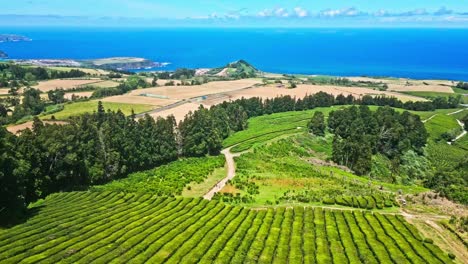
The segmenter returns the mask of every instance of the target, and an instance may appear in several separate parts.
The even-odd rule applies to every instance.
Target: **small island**
[[[27,41],[31,41],[31,39],[27,37],[21,35],[9,34],[0,34],[0,43],[5,42],[16,42]]]
[[[0,59],[3,59],[8,58],[8,54],[0,50]]]

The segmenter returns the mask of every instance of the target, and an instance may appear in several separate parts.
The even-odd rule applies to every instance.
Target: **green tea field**
[[[0,263],[219,263],[451,263],[450,258],[429,240],[421,237],[417,230],[400,216],[357,211],[343,211],[306,207],[286,207],[254,210],[213,201],[182,198],[160,198],[149,195],[108,192],[73,192],[53,195],[29,209],[35,214],[25,222],[5,231],[0,231]]]

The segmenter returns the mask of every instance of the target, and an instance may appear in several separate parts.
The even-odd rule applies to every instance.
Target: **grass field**
[[[454,117],[448,115],[438,114],[431,119],[426,122],[425,125],[427,132],[429,133],[430,139],[435,140],[436,140],[440,139],[441,135],[446,132],[453,132],[454,134],[458,134],[461,132],[461,128]]]
[[[417,193],[427,191],[424,187],[399,185],[370,180],[366,177],[360,177],[346,171],[346,169],[325,161],[331,151],[331,137],[323,138],[314,137],[304,134],[298,134],[272,142],[263,146],[256,146],[252,152],[246,153],[236,159],[236,165],[237,169],[236,176],[222,192],[227,193],[219,198],[226,202],[256,207],[257,206],[307,204],[323,205],[325,199],[346,196],[371,196],[382,193],[378,190],[381,185],[387,193],[396,193],[399,189],[404,193]]]
[[[223,141],[223,146],[225,147],[238,146],[233,147],[232,152],[241,152],[279,137],[286,135],[304,132],[307,131],[307,124],[312,117],[315,111],[321,111],[327,116],[331,111],[335,111],[347,106],[334,106],[336,107],[317,108],[312,110],[302,111],[296,111],[260,116],[249,119],[248,127],[246,130],[235,133]],[[457,109],[440,109],[440,110],[424,112],[425,111],[408,111],[412,113],[420,116],[422,120],[427,119],[434,115],[442,115],[437,119],[449,120],[454,121],[453,117],[441,117],[449,113],[457,111]],[[374,106],[370,106],[370,110],[375,110],[379,107]],[[400,112],[405,111],[404,109],[395,109]],[[456,128],[452,123],[452,128]]]
[[[307,125],[315,111],[322,111],[327,116],[329,112],[343,108],[341,107],[337,107],[317,108],[312,110],[287,112],[261,116],[249,119],[248,129],[236,133],[224,140],[223,145],[225,147],[229,147],[240,144],[231,150],[237,152],[245,150],[268,141],[279,136],[307,131]]]
[[[78,116],[87,113],[92,113],[93,111],[97,111],[98,101],[95,100],[91,101],[80,102],[67,104],[64,105],[64,110],[53,114],[56,119],[63,120],[68,118],[72,116]],[[136,113],[140,113],[148,111],[152,109],[152,106],[139,104],[128,104],[107,102],[103,102],[103,106],[107,111],[109,109],[113,111],[121,110],[125,115],[130,115],[132,110]],[[42,119],[50,119],[53,115],[47,115],[42,117]]]
[[[453,93],[440,92],[420,91],[402,91],[401,93],[407,94],[411,95],[425,98],[430,99],[438,97],[447,97],[445,98],[456,96],[458,95]],[[468,97],[464,96],[462,98],[462,103],[468,103]]]
[[[451,263],[447,253],[423,239],[416,229],[400,216],[356,211],[337,211],[303,207],[252,210],[240,207],[226,205],[220,202],[195,199],[160,198],[149,195],[108,192],[73,192],[53,195],[30,209],[36,212],[27,222],[0,232],[0,262],[5,263],[216,263],[385,263]]]
[[[468,90],[461,89],[461,88],[454,87],[452,88],[455,93],[460,94],[468,94]]]

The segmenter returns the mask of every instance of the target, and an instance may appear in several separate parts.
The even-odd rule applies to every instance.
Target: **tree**
[[[200,105],[199,109],[194,112],[190,112],[180,124],[179,128],[182,139],[182,153],[187,156],[202,156],[207,154],[214,155],[219,153],[222,147],[222,138],[214,120],[207,109]]]
[[[326,125],[325,122],[325,117],[323,113],[319,111],[315,111],[314,115],[308,125],[309,129],[309,132],[317,136],[324,136],[325,134]]]
[[[5,224],[5,222],[10,220],[21,214],[26,207],[26,202],[24,198],[24,176],[23,172],[28,165],[24,162],[18,159],[15,150],[15,139],[13,135],[7,132],[5,128],[0,127],[0,223]]]
[[[158,86],[158,82],[157,84],[158,78],[155,76],[152,81],[151,86],[156,87],[154,86]]]
[[[42,100],[40,95],[42,91],[32,88],[26,88],[23,93],[22,108],[27,112],[33,115],[36,115],[40,113],[44,110],[45,106],[45,104]]]
[[[65,90],[63,89],[54,89],[56,90],[52,90],[48,91],[48,97],[50,101],[55,104],[60,104],[64,102],[65,102]]]

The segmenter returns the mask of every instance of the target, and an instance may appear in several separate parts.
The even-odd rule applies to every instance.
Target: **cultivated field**
[[[78,116],[87,113],[91,113],[96,110],[97,112],[98,100],[92,100],[94,101],[76,102],[78,103],[66,104],[64,106],[64,110],[51,115],[44,116],[42,119],[50,119],[53,115],[57,119],[66,119],[73,116]],[[120,103],[104,102],[103,105],[106,110],[110,110],[115,111],[120,110],[126,115],[130,115],[132,110],[136,113],[139,113],[151,110],[152,106],[148,105],[138,104],[128,104]]]
[[[32,87],[41,90],[42,92],[46,92],[60,88],[67,90],[68,89],[79,88],[77,87],[88,85],[96,85],[101,82],[103,81],[99,79],[56,79],[58,80],[53,80],[43,81],[39,82],[39,84]]]
[[[307,95],[314,94],[320,92],[324,92],[335,95],[343,94],[344,96],[351,95],[357,98],[367,95],[383,95],[395,97],[403,101],[423,101],[423,98],[414,96],[391,92],[377,91],[369,88],[353,87],[346,87],[322,85],[298,85],[296,89],[279,88],[273,85],[265,86],[251,87],[256,81],[252,80],[242,86],[235,86],[238,81],[230,82],[216,82],[205,84],[207,85],[211,84],[211,88],[205,87],[196,89],[200,86],[176,87],[172,87],[168,88],[164,87],[152,88],[133,91],[131,93],[140,93],[143,91],[150,93],[155,93],[173,98],[184,99],[203,95],[212,94],[211,96],[207,96],[205,100],[201,100],[199,103],[185,104],[163,111],[151,115],[164,117],[171,114],[175,115],[177,120],[181,120],[189,111],[193,111],[201,104],[208,106],[219,104],[223,102],[243,98],[261,97],[262,98],[272,98],[284,95],[289,95],[297,98],[301,98]],[[225,83],[229,83],[229,87],[225,87]],[[214,95],[215,91],[220,91]]]
[[[389,88],[388,91],[395,91],[399,92],[404,91],[421,91],[436,92],[453,93],[453,89],[450,87],[455,85],[452,81],[442,80],[414,80],[402,78],[380,78],[358,77],[351,77],[347,79],[354,81],[377,82],[382,82],[387,84]]]
[[[107,102],[122,103],[141,104],[150,105],[154,107],[154,108],[158,108],[164,106],[177,102],[179,100],[174,100],[162,98],[160,98],[145,96],[126,94],[122,95],[114,96],[103,98],[102,101]]]
[[[151,88],[135,90],[129,93],[133,95],[146,94],[150,94],[167,97],[171,99],[181,100],[201,96],[212,94],[223,93],[239,90],[250,87],[251,87],[262,82],[257,79],[241,79],[243,80],[229,81],[224,81],[210,82],[205,84],[193,86],[166,86]]]
[[[0,262],[7,263],[25,262],[60,263],[245,263],[253,262],[272,263],[452,263],[447,255],[433,244],[425,242],[417,230],[400,216],[354,211],[336,211],[303,207],[252,210],[224,204],[220,202],[195,199],[158,198],[150,195],[128,194],[112,192],[73,192],[52,195],[31,210],[36,212],[28,221],[0,233]]]

